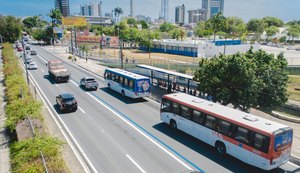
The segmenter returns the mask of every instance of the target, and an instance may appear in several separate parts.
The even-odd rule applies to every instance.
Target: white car
[[[30,62],[28,65],[28,69],[31,70],[38,69],[36,62]]]

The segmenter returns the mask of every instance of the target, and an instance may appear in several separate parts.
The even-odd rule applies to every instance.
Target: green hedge
[[[4,64],[3,71],[5,78],[6,91],[7,103],[5,111],[7,116],[6,125],[11,132],[15,131],[16,125],[20,122],[25,119],[27,115],[31,118],[35,118],[43,120],[41,112],[42,104],[39,102],[35,101],[29,91],[29,88],[25,80],[23,71],[11,45],[9,44],[4,44],[3,55]],[[11,161],[11,172],[26,172],[30,173],[35,172],[46,172],[40,155],[40,150],[43,152],[49,172],[69,172],[62,158],[60,149],[63,144],[58,138],[54,138],[40,132],[35,134],[43,134],[36,136],[34,140],[33,138],[21,141],[13,141],[10,147]]]

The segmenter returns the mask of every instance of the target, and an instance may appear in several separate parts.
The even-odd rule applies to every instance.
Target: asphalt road
[[[68,83],[55,84],[49,79],[47,67],[45,61],[59,58],[38,47],[33,47],[39,54],[33,57],[38,65],[38,70],[30,70],[30,73],[37,82],[43,92],[55,109],[55,96],[61,93],[66,92],[72,93],[78,101],[79,109],[74,113],[59,114],[59,115],[81,147],[87,157],[98,172],[112,173],[121,172],[129,172],[178,173],[189,172],[190,169],[202,172],[264,172],[261,170],[245,164],[238,160],[229,156],[220,156],[214,150],[214,148],[192,137],[181,132],[172,131],[169,127],[160,121],[159,116],[159,105],[153,101],[143,99],[135,100],[123,97],[119,94],[108,89],[103,79],[93,75],[69,62],[66,61],[66,66],[71,72],[71,81]],[[94,76],[99,82],[99,87],[98,91],[86,92],[78,86],[79,80],[87,76]],[[300,168],[291,164],[287,164],[271,172],[300,172]]]

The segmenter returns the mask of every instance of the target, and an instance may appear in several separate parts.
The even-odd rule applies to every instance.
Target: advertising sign
[[[87,22],[85,18],[83,17],[63,17],[62,20],[62,24],[65,26],[72,26],[70,27],[79,26],[87,26]]]

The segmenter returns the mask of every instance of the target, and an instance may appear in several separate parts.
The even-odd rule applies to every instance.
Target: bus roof
[[[134,73],[124,70],[120,69],[115,68],[111,69],[106,69],[106,70],[117,73],[118,74],[122,75],[127,76],[134,79],[149,79],[149,77],[144,76]]]
[[[176,93],[172,94],[166,95],[162,98],[167,98],[174,101],[178,101],[180,103],[197,108],[201,111],[203,109],[206,113],[210,113],[212,115],[216,115],[222,118],[223,116],[224,120],[225,120],[229,118],[230,119],[235,123],[238,125],[244,125],[249,127],[253,129],[255,129],[266,132],[267,133],[273,133],[277,130],[288,127],[288,126],[279,123],[263,118],[247,113],[228,107],[212,102],[193,96],[183,93]]]

